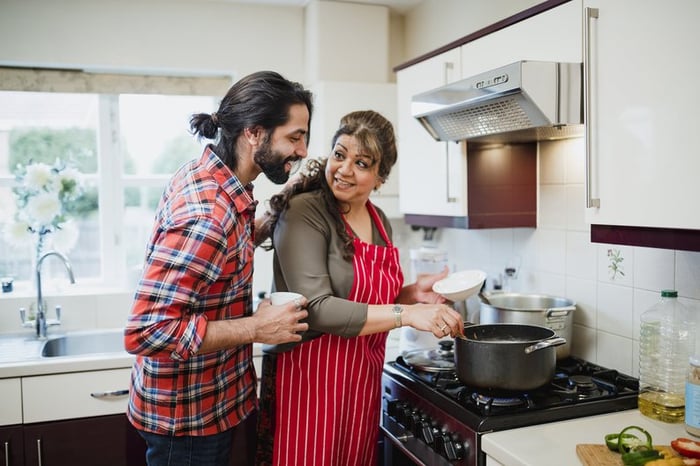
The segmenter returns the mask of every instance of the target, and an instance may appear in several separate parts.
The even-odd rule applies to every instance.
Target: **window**
[[[17,208],[12,188],[17,185],[14,174],[18,163],[25,166],[30,160],[52,164],[58,158],[71,163],[82,175],[84,190],[70,214],[76,224],[79,236],[76,246],[64,252],[71,262],[77,282],[130,286],[138,276],[156,207],[165,184],[175,170],[186,161],[200,156],[205,141],[200,142],[189,133],[189,118],[194,113],[215,111],[220,98],[230,85],[230,78],[169,78],[99,75],[71,72],[0,69],[0,162],[0,233],[13,221]],[[9,242],[6,234],[0,234],[0,276],[12,276],[16,283],[29,282],[33,277],[33,245],[18,246]],[[59,262],[48,260],[41,269],[50,277],[66,282]],[[14,86],[2,73],[29,73],[30,79],[17,80],[22,85]],[[52,286],[42,279],[42,286]]]

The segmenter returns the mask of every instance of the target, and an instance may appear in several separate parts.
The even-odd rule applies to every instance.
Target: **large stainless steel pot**
[[[482,300],[480,307],[479,322],[488,324],[495,323],[508,323],[544,326],[553,330],[557,335],[566,339],[567,343],[556,349],[557,359],[562,359],[570,356],[573,327],[573,313],[576,308],[576,303],[572,300],[560,297],[538,294],[528,294],[494,291],[481,294]]]
[[[556,346],[566,343],[565,338],[557,337],[553,330],[541,326],[510,324],[485,324],[473,325],[466,323],[464,329],[464,337],[457,337],[454,357],[458,378],[467,385],[481,388],[523,391],[538,388],[551,381],[554,375],[556,364]]]

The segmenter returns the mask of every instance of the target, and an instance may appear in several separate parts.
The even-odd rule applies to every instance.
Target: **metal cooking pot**
[[[512,324],[485,324],[473,325],[466,323],[464,329],[464,337],[455,337],[455,364],[458,378],[464,383],[470,386],[483,388],[522,391],[538,388],[551,381],[554,375],[556,363],[556,346],[566,344],[566,339],[557,336],[553,330],[540,326]]]
[[[556,348],[557,360],[570,356],[573,325],[573,312],[576,308],[576,303],[566,298],[535,294],[524,294],[495,291],[481,294],[479,321],[486,324],[499,323],[507,323],[535,325],[551,328],[557,335],[566,339],[567,343]]]

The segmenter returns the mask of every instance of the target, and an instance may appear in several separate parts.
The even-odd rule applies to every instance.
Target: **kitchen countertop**
[[[42,357],[40,353],[44,341],[25,334],[0,336],[0,378],[20,377],[61,373],[111,369],[132,367],[134,356],[125,351],[117,352],[87,354],[72,356],[50,357]],[[50,336],[53,337],[64,335],[64,333]]]
[[[581,464],[576,453],[576,444],[604,444],[603,435],[621,431],[625,426],[634,425],[642,427],[651,434],[655,445],[670,445],[671,440],[680,437],[689,437],[683,423],[670,424],[648,418],[636,409],[614,413],[587,417],[491,433],[482,436],[482,450],[492,459],[499,463],[490,462],[487,464],[501,464],[505,466],[575,466]]]
[[[44,342],[26,334],[20,335],[0,335],[0,379],[5,378],[20,377],[62,373],[127,368],[132,366],[135,356],[124,351],[118,352],[86,354],[74,356],[44,357],[40,356],[41,348]],[[262,345],[257,343],[253,345],[253,357],[262,356]],[[60,336],[63,334],[56,334],[51,337]]]

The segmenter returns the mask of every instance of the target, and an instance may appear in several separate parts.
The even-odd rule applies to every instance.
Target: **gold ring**
[[[443,326],[439,328],[441,332],[443,332],[444,333],[447,326],[447,324],[444,324]]]

